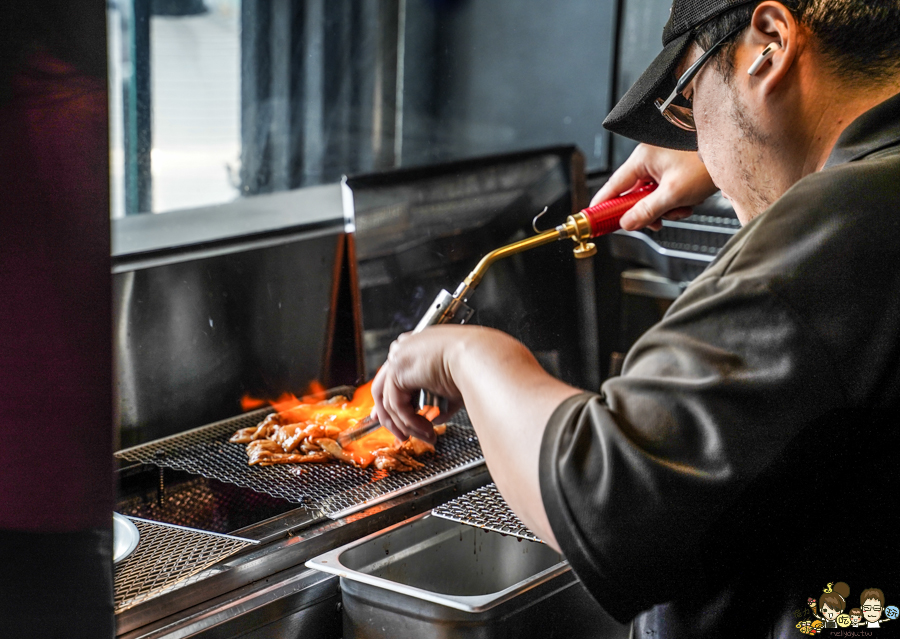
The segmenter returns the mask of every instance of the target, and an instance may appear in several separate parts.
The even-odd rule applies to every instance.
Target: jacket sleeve
[[[804,328],[804,323],[771,289],[769,276],[752,268],[728,272],[722,264],[707,271],[678,299],[662,322],[646,333],[628,354],[622,376],[607,380],[600,395],[585,393],[563,401],[550,420],[543,436],[540,464],[542,497],[554,533],[565,555],[582,582],[608,612],[622,621],[689,588],[705,553],[721,551],[708,545],[728,537],[705,535],[711,526],[720,526],[730,507],[814,419],[845,400],[825,351]]]

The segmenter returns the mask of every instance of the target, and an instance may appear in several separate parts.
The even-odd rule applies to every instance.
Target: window
[[[170,0],[111,0],[109,7],[114,216],[190,208],[228,202],[236,198],[338,181],[345,174],[359,174],[555,144],[577,144],[585,154],[588,170],[608,166],[609,143],[600,123],[609,109],[616,3],[612,0],[575,0],[549,4],[541,0]]]

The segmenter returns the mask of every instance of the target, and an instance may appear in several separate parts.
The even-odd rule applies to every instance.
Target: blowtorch
[[[657,184],[649,183],[619,197],[596,204],[568,217],[566,222],[554,228],[495,250],[485,255],[452,294],[442,289],[412,332],[417,333],[430,326],[441,324],[466,324],[475,311],[466,303],[491,265],[499,260],[546,244],[565,239],[572,239],[576,245],[573,250],[575,257],[581,259],[592,257],[597,251],[596,246],[588,240],[619,230],[621,217],[637,203],[656,189]],[[341,433],[336,439],[342,447],[380,428],[380,422],[368,416],[357,426]],[[419,394],[418,404],[419,412],[430,416],[447,412],[447,400],[423,390]]]

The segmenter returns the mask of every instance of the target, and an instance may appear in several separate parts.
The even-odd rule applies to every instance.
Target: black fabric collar
[[[900,94],[897,94],[861,115],[843,131],[823,168],[827,168],[848,162],[854,161],[886,148],[900,144]]]

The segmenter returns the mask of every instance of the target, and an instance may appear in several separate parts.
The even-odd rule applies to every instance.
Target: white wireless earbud
[[[774,42],[765,47],[765,48],[748,69],[748,74],[752,76],[756,74],[762,66],[776,51],[781,49],[781,45]]]

